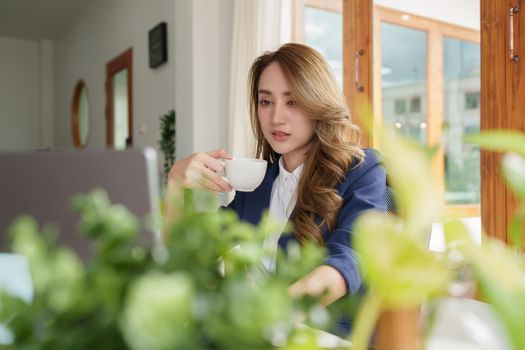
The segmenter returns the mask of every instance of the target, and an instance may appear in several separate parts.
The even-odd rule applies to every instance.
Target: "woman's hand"
[[[168,183],[173,183],[186,188],[198,188],[207,190],[214,193],[223,192],[228,192],[233,189],[229,183],[218,173],[224,171],[224,164],[218,159],[232,159],[233,157],[223,149],[206,152],[199,152],[178,161],[172,167],[168,175]]]
[[[347,292],[346,284],[341,274],[333,267],[326,265],[322,265],[297,281],[288,288],[288,294],[293,298],[300,298],[306,295],[314,297],[322,297],[320,302],[324,305],[328,305],[345,295]]]

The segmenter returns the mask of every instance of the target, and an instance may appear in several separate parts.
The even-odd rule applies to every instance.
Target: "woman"
[[[385,210],[385,172],[372,150],[362,150],[359,146],[359,130],[350,120],[344,98],[327,63],[321,55],[310,47],[299,44],[285,44],[276,51],[263,54],[251,66],[249,80],[249,92],[251,121],[256,140],[256,156],[267,160],[269,164],[265,178],[260,186],[254,192],[237,192],[234,199],[228,207],[236,211],[242,220],[257,224],[263,211],[269,208],[271,214],[279,218],[290,219],[293,225],[293,234],[282,235],[278,231],[275,237],[267,239],[268,247],[285,247],[289,241],[296,240],[301,243],[312,241],[325,246],[329,253],[324,263],[289,287],[289,294],[294,297],[305,295],[319,296],[324,293],[323,302],[328,304],[345,295],[356,293],[361,285],[361,279],[357,266],[356,258],[351,246],[351,228],[357,216],[366,210],[373,209]],[[170,180],[187,187],[203,187],[213,192],[232,191],[231,186],[217,173],[224,168],[218,158],[232,158],[229,154],[222,150],[205,153],[197,153],[176,163],[170,171]],[[205,177],[205,183],[193,181],[191,176],[196,170]],[[274,268],[271,261],[265,265],[270,269]]]

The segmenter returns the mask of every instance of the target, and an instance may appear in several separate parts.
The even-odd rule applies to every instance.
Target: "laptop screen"
[[[59,228],[58,241],[73,248],[82,256],[89,254],[89,243],[78,234],[79,215],[72,210],[71,200],[75,195],[89,192],[96,188],[104,189],[113,203],[123,204],[142,221],[148,214],[158,215],[159,195],[157,157],[154,149],[148,148],[144,150],[135,150],[115,151],[111,150],[95,151],[9,153],[0,153],[0,251],[8,252],[7,229],[16,217],[25,214],[32,216],[38,221],[40,227],[50,223]],[[159,239],[159,232],[143,227],[141,232],[147,235],[146,241],[151,242],[152,237]]]

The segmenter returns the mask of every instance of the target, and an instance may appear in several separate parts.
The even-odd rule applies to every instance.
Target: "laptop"
[[[122,151],[109,150],[91,151],[0,153],[0,252],[9,252],[7,229],[18,216],[26,214],[35,218],[41,228],[44,224],[51,224],[59,228],[58,242],[70,247],[86,258],[90,253],[90,242],[79,234],[78,225],[80,216],[72,210],[71,200],[75,195],[89,192],[96,188],[102,188],[107,192],[111,202],[123,204],[143,223],[146,217],[158,218],[159,210],[159,175],[156,152],[152,147],[143,150],[133,149]],[[152,244],[160,242],[160,230],[141,225],[140,240]]]

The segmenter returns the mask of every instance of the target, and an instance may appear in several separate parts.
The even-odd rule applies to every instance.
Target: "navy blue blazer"
[[[345,281],[348,294],[353,295],[360,289],[362,281],[357,265],[356,255],[352,248],[352,241],[351,232],[355,219],[366,210],[374,209],[384,211],[386,210],[386,172],[372,149],[365,149],[365,158],[360,165],[351,169],[336,189],[343,200],[343,204],[338,216],[334,230],[323,232],[323,240],[329,254],[323,263],[334,268],[341,274]],[[237,191],[233,200],[227,207],[236,211],[241,220],[254,224],[258,224],[264,210],[269,208],[272,186],[279,173],[278,161],[268,166],[264,180],[258,188],[252,192],[243,192]],[[284,249],[290,241],[295,239],[294,234],[283,234],[279,240],[279,246]]]

